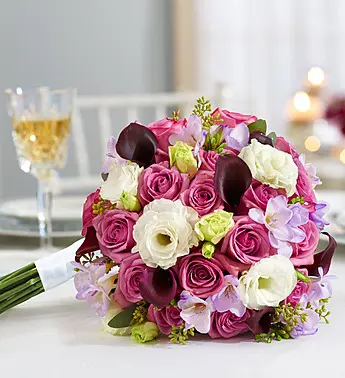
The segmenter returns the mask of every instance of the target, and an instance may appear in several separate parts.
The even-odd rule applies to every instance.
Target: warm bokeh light
[[[313,152],[314,152],[318,151],[321,145],[319,138],[315,136],[309,136],[305,141],[305,148],[310,151]]]
[[[341,162],[345,164],[345,149],[344,150],[343,149],[339,155],[339,158]]]
[[[312,85],[316,86],[320,86],[323,82],[325,78],[325,75],[323,70],[319,67],[313,67],[309,70],[308,75],[308,80]]]
[[[293,102],[295,109],[300,112],[307,112],[311,107],[311,103],[309,95],[306,92],[300,91],[296,93],[294,97]]]

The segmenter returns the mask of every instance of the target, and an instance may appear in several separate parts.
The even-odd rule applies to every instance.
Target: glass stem
[[[42,178],[38,180],[37,202],[38,206],[38,216],[40,239],[40,245],[42,249],[47,250],[52,249],[52,190],[50,184],[49,179],[44,178],[43,180]]]

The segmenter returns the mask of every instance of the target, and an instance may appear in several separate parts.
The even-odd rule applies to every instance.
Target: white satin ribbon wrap
[[[45,291],[47,291],[64,283],[71,279],[76,273],[73,266],[71,262],[75,260],[75,256],[76,252],[81,245],[85,239],[80,239],[68,247],[64,249],[35,261],[36,268],[40,277]]]

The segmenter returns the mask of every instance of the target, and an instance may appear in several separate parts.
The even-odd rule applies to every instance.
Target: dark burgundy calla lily
[[[336,240],[328,233],[326,232],[322,232],[322,234],[327,235],[329,239],[329,241],[327,247],[321,252],[314,255],[314,262],[313,264],[308,266],[304,266],[308,271],[308,275],[311,276],[319,276],[318,270],[320,266],[323,270],[323,274],[325,275],[328,273],[335,250],[337,246]]]
[[[85,239],[81,246],[79,248],[76,253],[75,261],[80,263],[81,257],[82,257],[87,254],[96,251],[100,249],[96,234],[96,229],[92,226],[87,228]]]
[[[254,312],[252,316],[248,319],[247,318],[246,322],[251,332],[255,335],[263,333],[268,333],[270,329],[271,325],[271,319],[272,315],[274,312],[274,308],[272,307],[268,307],[261,310]]]
[[[147,268],[143,273],[140,280],[139,287],[140,292],[144,300],[160,308],[167,306],[176,295],[177,287],[177,283],[173,271],[169,270],[165,270],[158,268],[157,269],[151,268]]]
[[[250,140],[254,139],[258,140],[261,144],[265,144],[269,145],[273,147],[274,146],[273,139],[269,136],[266,135],[259,131],[253,131],[250,135]]]
[[[243,160],[234,155],[226,155],[224,156],[220,156],[217,161],[215,170],[214,183],[216,189],[220,197],[228,204],[233,207],[239,204],[242,196],[252,183],[252,176],[249,168]]]
[[[141,166],[148,166],[152,161],[154,156],[157,149],[158,143],[155,134],[151,130],[144,126],[137,123],[131,123],[125,128],[121,131],[116,146],[116,150],[119,155],[124,159],[132,161],[137,163]]]

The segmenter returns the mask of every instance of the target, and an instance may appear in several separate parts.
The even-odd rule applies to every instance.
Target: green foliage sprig
[[[191,328],[187,330],[185,329],[185,325],[184,323],[180,326],[173,326],[171,332],[168,337],[169,337],[171,342],[175,344],[181,344],[185,345],[187,340],[189,339],[189,336],[193,336],[195,335],[194,328]]]
[[[210,101],[205,99],[204,95],[196,100],[196,104],[194,106],[193,112],[191,113],[196,115],[201,119],[203,128],[206,130],[209,130],[211,126],[215,125],[220,124],[224,121],[220,118],[220,114],[218,113],[214,115],[211,114],[212,110],[212,106]]]

